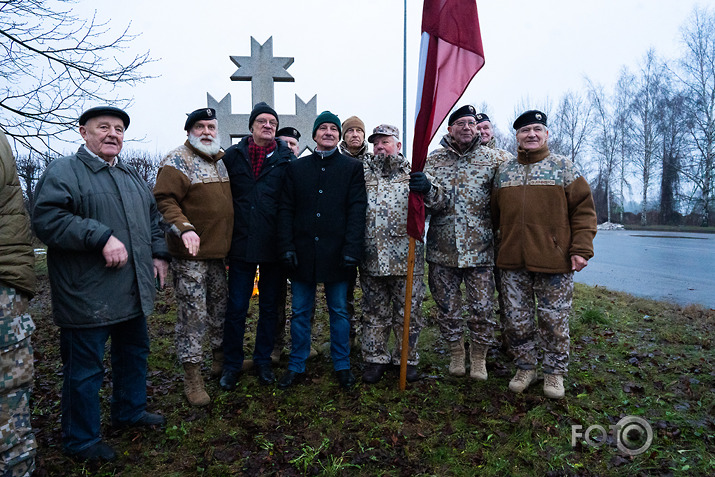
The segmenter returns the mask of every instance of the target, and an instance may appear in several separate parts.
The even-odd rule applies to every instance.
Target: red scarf
[[[277,145],[276,141],[274,139],[268,146],[264,147],[258,145],[254,142],[253,137],[248,137],[248,146],[249,156],[251,160],[252,168],[254,174],[254,178],[258,178],[263,166],[263,164],[267,156],[276,149]]]

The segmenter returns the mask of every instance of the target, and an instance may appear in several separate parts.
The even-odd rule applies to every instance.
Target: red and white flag
[[[424,0],[422,24],[416,115],[412,153],[412,172],[423,170],[428,151],[429,144],[442,123],[466,89],[472,79],[485,63],[478,18],[476,0]],[[424,233],[425,214],[422,194],[410,193],[409,201],[407,231],[410,236],[422,241]]]

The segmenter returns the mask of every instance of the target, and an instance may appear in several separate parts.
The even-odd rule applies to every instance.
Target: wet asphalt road
[[[605,231],[599,230],[594,243],[595,255],[584,270],[575,274],[575,280],[580,283],[603,286],[610,289],[659,300],[664,300],[684,305],[696,303],[715,310],[715,234],[705,234],[670,232],[624,231]]]

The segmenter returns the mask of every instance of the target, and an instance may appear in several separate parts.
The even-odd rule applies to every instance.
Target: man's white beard
[[[208,136],[196,136],[190,133],[188,139],[191,145],[197,150],[207,155],[212,156],[216,155],[220,149],[220,140],[218,136],[214,137]],[[211,144],[207,145],[203,144],[201,141],[202,138],[207,138],[212,140]]]

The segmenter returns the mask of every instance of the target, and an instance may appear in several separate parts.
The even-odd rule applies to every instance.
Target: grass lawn
[[[359,384],[348,393],[337,387],[325,345],[320,355],[308,362],[307,381],[287,391],[261,386],[250,373],[243,375],[235,392],[222,392],[216,380],[208,380],[209,356],[203,368],[212,402],[207,408],[190,408],[183,395],[182,371],[173,351],[175,312],[171,289],[158,296],[156,313],[149,319],[152,342],[148,380],[149,410],[163,414],[169,422],[165,430],[116,432],[109,427],[110,369],[103,390],[103,436],[120,454],[118,461],[97,467],[76,463],[61,453],[60,412],[61,369],[58,332],[51,319],[46,276],[42,276],[32,312],[38,328],[33,338],[36,360],[32,419],[39,445],[36,475],[209,476],[242,475],[300,476],[305,475],[393,476],[554,475],[715,475],[715,382],[713,340],[715,333],[715,311],[692,306],[686,308],[577,284],[571,327],[571,364],[565,381],[566,399],[555,401],[544,398],[540,380],[519,396],[508,391],[507,385],[515,370],[502,350],[493,350],[488,358],[489,381],[483,382],[449,376],[447,348],[433,322],[434,303],[428,295],[423,308],[428,324],[420,339],[422,380],[399,392],[396,374],[387,375],[378,385]],[[644,419],[652,430],[652,442],[644,453],[630,457],[626,451],[645,447],[644,434],[615,432],[608,429],[629,415]],[[319,302],[315,323],[316,343],[324,343],[328,336],[327,313],[324,303]],[[256,312],[254,302],[249,323],[247,351],[251,352]],[[362,371],[358,351],[351,354],[357,376]],[[573,426],[583,435],[590,428],[588,439],[577,434],[572,446]],[[286,357],[276,370],[280,377],[286,365]]]

